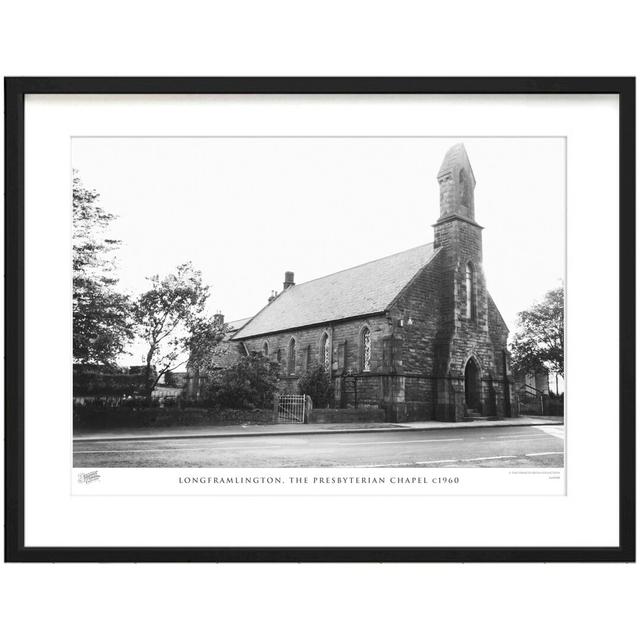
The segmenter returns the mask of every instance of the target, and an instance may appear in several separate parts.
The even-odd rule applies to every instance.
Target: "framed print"
[[[5,82],[6,246],[6,559],[10,561],[387,561],[635,561],[635,80],[631,78],[7,78]]]

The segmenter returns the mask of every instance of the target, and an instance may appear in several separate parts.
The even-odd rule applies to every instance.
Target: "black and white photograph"
[[[80,484],[95,481],[98,468],[269,469],[287,468],[412,469],[498,468],[565,472],[565,318],[566,138],[558,137],[265,136],[261,137],[77,137],[71,140],[73,244],[73,465]]]

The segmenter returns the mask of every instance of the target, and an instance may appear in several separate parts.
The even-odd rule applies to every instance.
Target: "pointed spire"
[[[459,143],[452,146],[446,153],[438,173],[438,178],[448,172],[463,168],[467,169],[472,179],[473,186],[475,186],[475,178],[465,147],[463,143]]]
[[[446,153],[437,176],[440,187],[440,218],[444,218],[457,215],[474,221],[474,192],[476,181],[464,144],[460,143],[451,147]]]

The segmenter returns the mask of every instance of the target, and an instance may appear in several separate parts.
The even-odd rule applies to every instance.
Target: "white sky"
[[[101,206],[119,217],[112,227],[112,236],[123,241],[117,257],[122,289],[135,295],[145,289],[145,277],[155,273],[165,274],[190,259],[211,288],[210,311],[221,310],[228,321],[252,315],[265,305],[271,289],[281,289],[285,269],[294,271],[296,284],[434,240],[432,226],[439,216],[439,193],[436,175],[447,148],[464,141],[476,179],[475,204],[476,221],[483,226],[484,267],[488,288],[512,332],[518,314],[564,278],[565,214],[565,147],[563,138],[74,138],[72,146],[72,162],[85,186],[101,193]],[[137,362],[141,354],[136,350],[133,360]]]

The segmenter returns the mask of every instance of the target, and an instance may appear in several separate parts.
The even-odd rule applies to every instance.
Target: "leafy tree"
[[[514,370],[522,372],[535,371],[545,368],[554,373],[564,376],[564,290],[562,286],[548,292],[542,302],[535,304],[529,309],[518,314],[518,329],[511,343],[512,362]]]
[[[309,395],[313,402],[314,406],[321,408],[327,407],[331,399],[332,391],[332,386],[331,375],[323,365],[319,364],[309,368],[299,380],[298,385],[300,394]]]
[[[262,408],[271,406],[272,401],[277,388],[279,376],[279,365],[258,352],[241,357],[236,364],[224,369],[208,371],[208,382],[203,394],[206,399],[221,407],[234,408]]]
[[[120,242],[109,237],[108,229],[115,216],[103,210],[98,204],[100,194],[83,186],[78,174],[74,170],[73,183],[73,354],[75,363],[114,365],[117,357],[123,353],[127,344],[133,336],[129,315],[129,299],[114,289],[118,279],[115,274],[115,264],[113,252]]]
[[[175,272],[161,278],[158,274],[148,278],[151,284],[150,289],[140,295],[133,305],[133,316],[135,320],[137,332],[147,345],[145,365],[146,394],[150,396],[162,375],[179,367],[187,362],[190,348],[204,348],[207,337],[211,337],[213,331],[207,322],[204,315],[205,304],[209,296],[209,288],[202,283],[201,272],[194,269],[191,263],[185,263],[177,267]]]
[[[227,326],[223,321],[223,316],[220,314],[216,314],[211,318],[206,318],[196,317],[191,323],[189,329],[189,335],[187,341],[187,347],[189,354],[188,362],[189,366],[197,370],[206,369],[214,359],[219,344],[223,339],[227,330]]]

